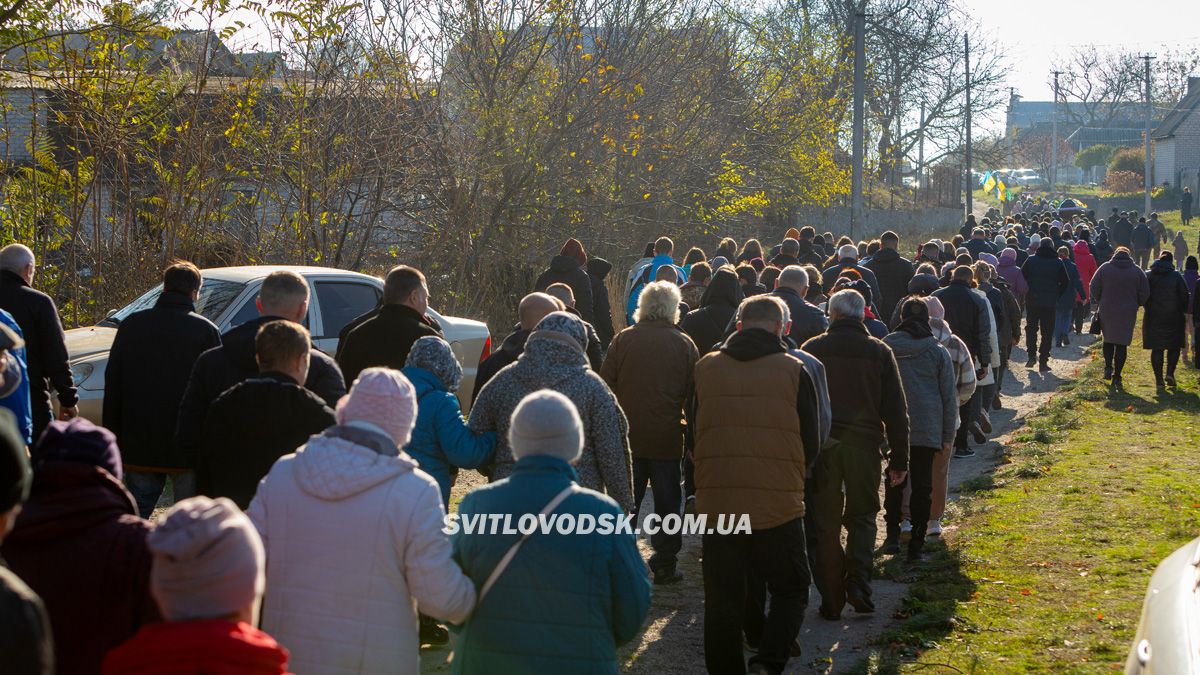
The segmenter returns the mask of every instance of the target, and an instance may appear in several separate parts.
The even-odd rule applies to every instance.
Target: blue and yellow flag
[[[983,187],[985,192],[989,192],[995,188],[997,183],[997,180],[993,174],[989,172],[986,177]]]

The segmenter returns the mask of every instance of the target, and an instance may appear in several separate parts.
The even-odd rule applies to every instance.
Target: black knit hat
[[[0,408],[0,513],[6,512],[24,501],[28,496],[32,477],[29,459],[23,442],[18,431],[15,418],[9,410]]]

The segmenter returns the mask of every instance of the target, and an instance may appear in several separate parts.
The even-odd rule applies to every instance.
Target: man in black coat
[[[214,324],[194,311],[202,281],[200,271],[191,263],[182,262],[169,266],[163,274],[163,291],[153,307],[133,314],[121,322],[112,345],[105,374],[105,396],[103,404],[103,422],[116,436],[121,450],[126,486],[135,498],[141,518],[150,518],[170,475],[176,501],[195,494],[195,456],[175,443],[178,413],[194,364],[205,351],[220,345],[220,332]]]
[[[515,331],[506,337],[501,346],[479,365],[476,375],[472,400],[476,400],[484,385],[494,377],[500,370],[516,361],[522,353],[527,339],[534,328],[548,314],[563,309],[561,303],[555,298],[544,293],[535,292],[527,295],[521,300],[518,309],[519,323]]]
[[[863,265],[871,270],[876,276],[880,293],[876,298],[876,305],[880,313],[880,318],[886,320],[892,316],[899,301],[907,295],[908,284],[914,274],[914,265],[899,254],[899,237],[894,231],[887,231],[880,236],[881,249]]]
[[[594,300],[591,280],[587,271],[588,257],[582,243],[572,237],[564,244],[559,255],[553,257],[549,267],[537,279],[534,286],[534,291],[543,292],[549,286],[555,283],[566,283],[572,290],[576,304],[576,309],[585,322],[592,323],[594,318]]]
[[[598,335],[602,348],[606,351],[615,334],[613,323],[608,289],[606,281],[607,275],[612,271],[612,264],[607,260],[589,255],[586,268],[591,284],[594,321],[592,322]]]
[[[1042,372],[1049,371],[1048,361],[1052,346],[1055,321],[1055,309],[1058,299],[1066,290],[1070,282],[1067,269],[1056,253],[1052,239],[1042,238],[1035,254],[1029,257],[1021,268],[1029,288],[1026,297],[1026,348],[1028,356],[1026,364],[1027,369],[1038,363]],[[1041,335],[1040,349],[1037,341],[1039,331]]]
[[[994,255],[998,253],[993,245],[986,238],[986,232],[982,227],[978,227],[973,230],[970,238],[963,245],[971,255],[974,260],[978,260],[981,253],[990,253]]]
[[[1132,234],[1133,226],[1126,213],[1122,212],[1115,222],[1110,223],[1110,239],[1115,246],[1124,246],[1132,249]]]
[[[977,368],[975,378],[980,379],[986,375],[991,359],[990,334],[993,326],[988,311],[988,301],[972,289],[974,273],[970,265],[960,265],[953,270],[949,285],[933,293],[941,302],[945,310],[944,319],[949,325],[954,335],[960,338],[967,346]],[[968,433],[983,410],[982,388],[978,388],[966,403],[959,407],[960,423],[954,439],[954,457],[972,457],[975,453],[969,448]]]
[[[800,231],[798,260],[800,265],[810,264],[820,269],[827,257],[824,248],[816,246],[815,241],[816,234],[814,229],[810,226],[804,226]]]
[[[50,393],[51,386],[56,393],[60,406],[60,418],[66,420],[78,415],[78,398],[70,368],[64,333],[55,303],[49,296],[32,288],[36,264],[33,253],[26,245],[12,244],[0,250],[0,308],[10,313],[19,325],[26,344],[27,372],[30,383],[30,399],[32,407],[32,438],[36,441],[53,417]]]
[[[255,351],[255,339],[262,325],[281,319],[303,324],[308,314],[309,286],[303,277],[291,271],[277,271],[264,278],[257,302],[261,317],[230,329],[222,336],[220,348],[211,349],[200,356],[192,370],[183,399],[179,406],[176,439],[182,451],[194,454],[200,446],[202,425],[210,405],[224,392],[238,383],[256,376],[259,372]],[[332,358],[316,349],[310,349],[305,387],[332,407],[346,392],[346,385],[340,369]]]
[[[870,285],[873,299],[882,297],[882,293],[875,273],[870,269],[858,263],[858,250],[855,246],[848,244],[838,249],[839,262],[822,270],[823,290],[827,295],[831,293],[839,275],[843,269],[850,268],[857,270],[864,280]]]
[[[797,265],[793,265],[784,269],[776,281],[776,288],[769,294],[778,298],[784,302],[789,311],[790,330],[786,337],[798,346],[810,339],[826,332],[829,324],[824,312],[804,299],[809,285],[808,275],[803,268]],[[736,331],[737,319],[735,314],[729,321],[725,333],[726,338],[730,336]]]
[[[229,497],[243,509],[248,508],[259,483],[277,459],[296,450],[313,436],[336,424],[333,410],[319,397],[298,384],[306,380],[309,368],[311,345],[308,331],[301,325],[285,320],[271,320],[260,327],[255,338],[255,351],[260,374],[237,384],[222,394],[209,407],[203,425],[200,450],[197,456],[197,492],[212,497]]]
[[[767,264],[782,269],[794,265],[799,265],[800,243],[797,239],[788,238],[781,243],[779,253],[773,257]]]
[[[374,316],[358,325],[347,334],[338,351],[338,361],[348,386],[352,384],[362,370],[377,366],[399,370],[404,367],[412,344],[421,337],[430,336],[442,337],[442,332],[435,321],[427,316],[429,293],[423,274],[414,268],[402,265],[392,269],[385,279],[383,303]]]

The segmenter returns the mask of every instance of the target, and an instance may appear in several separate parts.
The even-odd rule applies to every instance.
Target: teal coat
[[[650,604],[650,581],[633,534],[544,534],[539,530],[530,536],[461,630],[453,663],[453,672],[461,675],[478,673],[617,674],[616,648],[635,637],[645,622]],[[577,479],[574,470],[563,460],[547,456],[532,456],[519,460],[507,478],[475,490],[464,498],[459,507],[460,529],[453,537],[454,558],[480,590],[499,561],[521,534],[466,534],[462,527],[472,514],[510,514],[513,529],[522,514],[536,514],[564,488]],[[580,487],[580,492],[566,498],[554,513],[613,517],[615,524],[623,512],[614,500],[600,493]]]

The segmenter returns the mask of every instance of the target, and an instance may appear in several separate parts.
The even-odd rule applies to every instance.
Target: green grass
[[[878,651],[858,665],[857,672],[1013,672],[1026,670],[1069,673],[1110,672],[1122,666],[1135,632],[1147,583],[1157,563],[1200,532],[1200,452],[1200,399],[1197,395],[1196,371],[1181,364],[1179,391],[1155,392],[1147,352],[1134,344],[1125,373],[1126,391],[1110,393],[1101,378],[1099,360],[1086,366],[1078,380],[1062,388],[1007,449],[1007,463],[988,479],[972,481],[955,507],[957,533],[931,550],[930,559],[906,580],[912,581],[900,624],[880,637]],[[903,580],[905,569],[890,561],[881,572]]]

